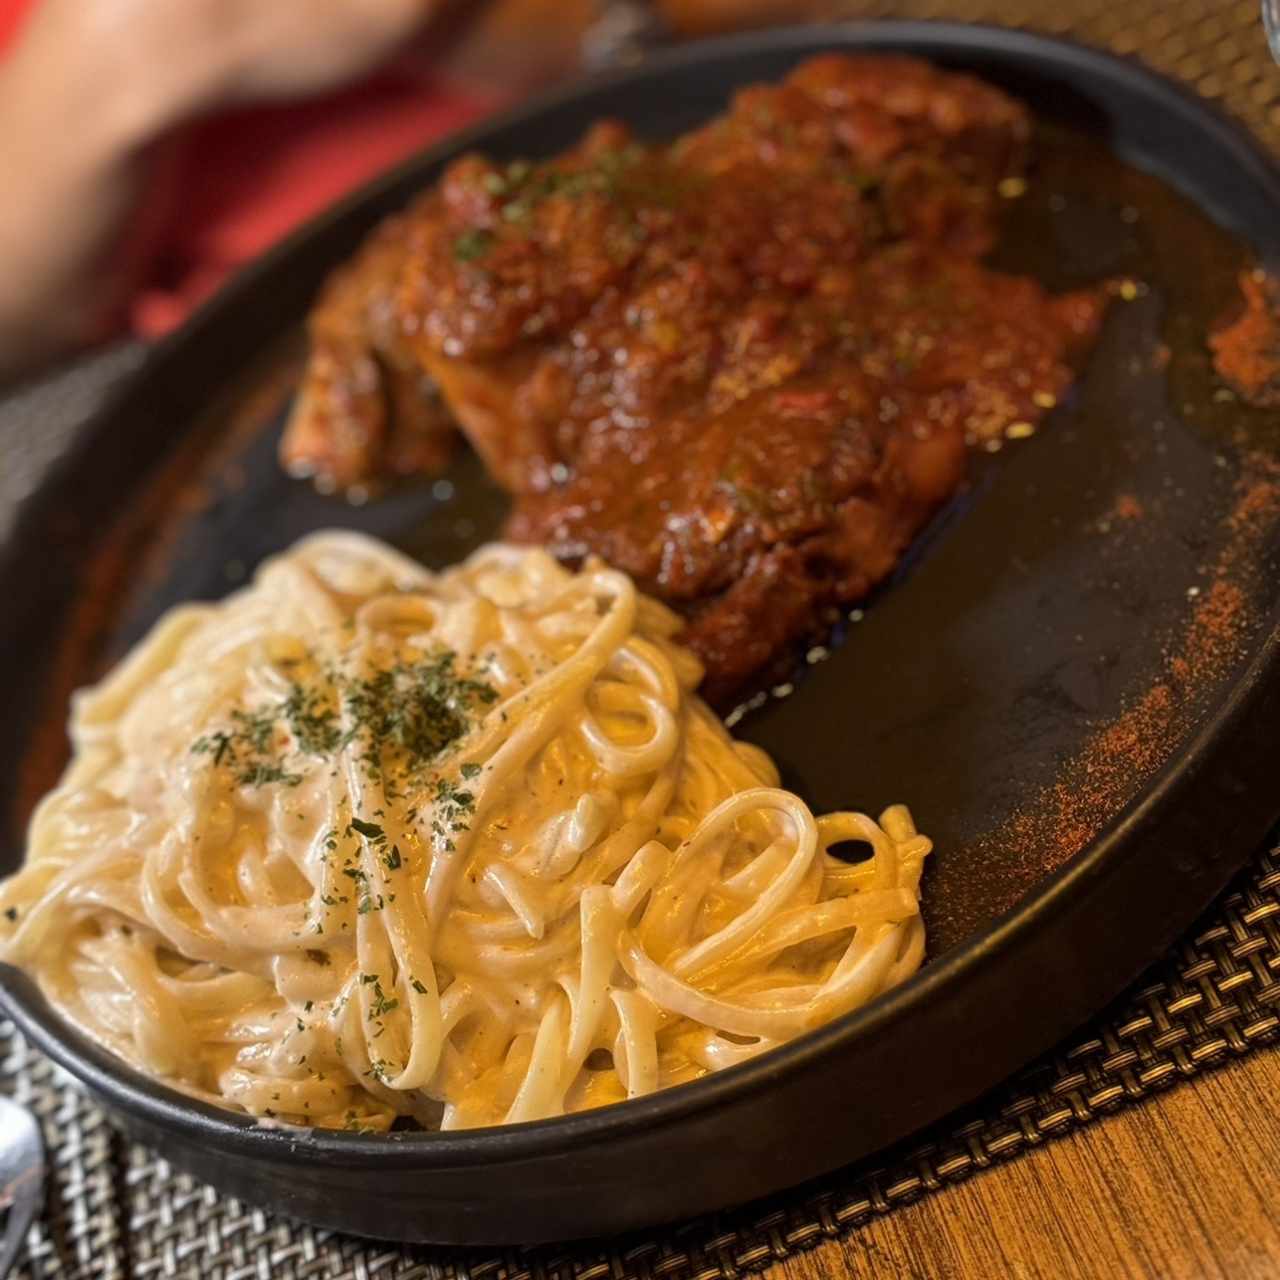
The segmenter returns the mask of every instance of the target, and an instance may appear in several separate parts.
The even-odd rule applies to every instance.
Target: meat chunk
[[[339,486],[365,480],[380,467],[425,373],[493,474],[515,497],[509,536],[544,542],[562,557],[599,553],[689,618],[687,638],[709,667],[705,692],[722,704],[890,571],[914,534],[963,478],[965,446],[1025,432],[1070,384],[1070,355],[1093,337],[1103,309],[1100,291],[1052,299],[1032,281],[990,272],[979,261],[996,240],[1001,183],[1022,173],[1031,127],[1024,109],[994,88],[911,59],[833,55],[808,61],[782,83],[743,89],[723,116],[670,144],[644,144],[613,122],[595,126],[577,147],[547,162],[500,164],[472,154],[453,163],[435,189],[374,237],[353,265],[335,276],[311,320],[312,360],[285,446],[286,460]],[[422,437],[439,440],[436,417]]]
[[[382,224],[354,261],[334,273],[307,325],[310,350],[306,374],[295,402],[281,452],[282,463],[292,474],[313,477],[323,490],[351,490],[385,476],[404,476],[441,469],[450,459],[456,431],[454,421],[427,371],[404,341],[394,306],[394,289],[405,260],[405,237],[411,219],[397,216]]]
[[[1106,302],[1101,290],[1050,298],[1032,281],[992,273],[971,261],[906,244],[869,262],[847,293],[827,292],[828,322],[810,332],[784,319],[731,322],[753,330],[743,364],[732,367],[733,396],[716,391],[726,363],[708,381],[705,396],[686,400],[654,429],[595,429],[584,439],[565,483],[518,495],[508,531],[517,540],[541,542],[566,559],[597,552],[689,617],[686,639],[709,669],[703,692],[714,702],[730,701],[755,671],[769,672],[774,656],[788,656],[796,640],[826,627],[833,607],[863,596],[889,573],[916,533],[963,479],[967,444],[998,440],[1017,423],[1025,433],[1066,390],[1072,375],[1063,355],[1092,338]],[[780,366],[788,373],[775,383],[769,373]]]

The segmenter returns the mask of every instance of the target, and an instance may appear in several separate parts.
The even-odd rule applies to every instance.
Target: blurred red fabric
[[[197,123],[173,140],[169,163],[139,217],[150,228],[141,285],[130,302],[127,315],[133,331],[151,338],[170,330],[237,268],[343,194],[405,156],[492,110],[501,99],[465,93],[413,73],[388,70],[346,89],[300,103],[237,109]],[[25,14],[39,0],[0,0],[0,57],[17,34]]]

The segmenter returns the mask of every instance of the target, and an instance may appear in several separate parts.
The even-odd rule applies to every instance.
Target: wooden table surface
[[[903,1208],[774,1266],[766,1274],[769,1280],[1089,1280],[1128,1278],[1249,1280],[1280,1277],[1280,1048],[1264,1048]]]

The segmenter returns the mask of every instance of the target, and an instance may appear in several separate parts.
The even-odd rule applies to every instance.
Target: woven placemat
[[[45,1215],[32,1229],[19,1275],[64,1280],[163,1277],[293,1280],[452,1280],[733,1280],[858,1225],[1216,1065],[1280,1039],[1280,853],[1264,851],[1176,948],[1090,1026],[974,1106],[876,1159],[755,1205],[607,1243],[496,1252],[398,1249],[345,1238],[275,1218],[177,1172],[158,1154],[125,1141],[66,1076],[0,1023],[0,1089],[34,1109],[44,1124],[52,1164]],[[1139,56],[1227,106],[1280,151],[1280,73],[1268,56],[1255,0],[850,0],[830,6],[841,16],[969,19],[1024,26]],[[0,406],[0,457],[12,458],[25,422],[64,438],[137,356],[125,351]],[[23,446],[28,463],[0,489],[0,521],[31,487],[50,439]]]

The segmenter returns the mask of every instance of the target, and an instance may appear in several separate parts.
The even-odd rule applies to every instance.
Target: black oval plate
[[[1112,316],[1077,391],[1035,435],[974,466],[971,487],[942,514],[892,582],[776,697],[747,714],[738,730],[775,753],[791,782],[819,808],[909,801],[938,846],[926,882],[931,961],[917,979],[858,1014],[717,1078],[586,1116],[468,1134],[368,1136],[270,1131],[147,1082],[61,1024],[22,975],[4,971],[5,1004],[28,1035],[97,1091],[141,1138],[247,1201],[359,1234],[442,1242],[530,1242],[617,1230],[750,1198],[844,1163],[898,1138],[991,1085],[1099,1007],[1206,905],[1280,810],[1267,749],[1280,704],[1274,465],[1280,422],[1225,398],[1209,373],[1203,334],[1234,296],[1234,275],[1251,254],[1280,263],[1280,176],[1244,132],[1140,67],[1056,41],[980,27],[885,24],[775,31],[679,49],[640,68],[565,90],[432,149],[317,221],[234,282],[156,354],[27,505],[0,557],[0,593],[9,601],[0,689],[9,716],[0,752],[4,866],[17,865],[29,804],[57,776],[67,695],[177,600],[221,595],[303,532],[334,523],[372,531],[436,564],[454,560],[497,529],[504,502],[469,455],[441,482],[416,485],[357,509],[283,478],[273,459],[305,307],[320,282],[372,226],[470,146],[506,156],[554,152],[600,115],[622,116],[648,135],[671,135],[713,114],[736,86],[781,75],[804,55],[830,48],[901,49],[975,72],[1020,94],[1042,118],[1039,169],[1026,196],[1012,203],[1004,262],[1059,288],[1125,274],[1145,282]]]

